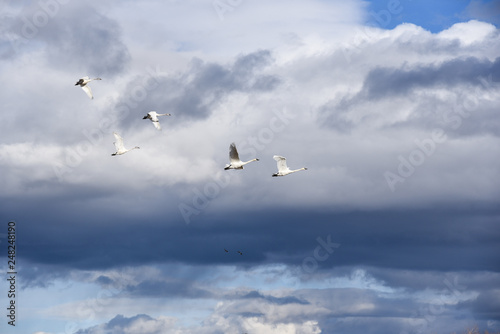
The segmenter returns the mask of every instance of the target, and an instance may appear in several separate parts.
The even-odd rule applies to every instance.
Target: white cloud
[[[465,23],[457,23],[448,29],[445,30],[438,33],[438,37],[445,39],[454,39],[459,40],[461,44],[465,46],[469,46],[480,43],[486,39],[493,38],[498,35],[498,32],[494,25],[487,23],[473,20]]]
[[[41,178],[61,189],[66,184],[84,184],[89,188],[103,189],[104,184],[131,194],[145,189],[189,184],[178,188],[181,201],[189,204],[194,195],[192,189],[203,189],[227,162],[227,146],[234,140],[244,156],[257,156],[262,160],[239,173],[231,173],[231,186],[219,190],[213,209],[233,206],[239,192],[251,198],[244,205],[296,204],[304,206],[384,207],[403,202],[410,205],[447,197],[457,200],[488,199],[494,192],[495,183],[484,183],[481,179],[495,179],[496,164],[488,158],[493,152],[475,150],[467,141],[455,140],[458,131],[476,128],[480,132],[484,125],[474,125],[485,115],[497,123],[496,114],[483,107],[498,100],[494,82],[484,87],[485,76],[473,78],[475,68],[492,66],[479,57],[475,64],[467,60],[478,56],[478,48],[494,49],[496,29],[491,25],[475,21],[457,24],[440,34],[432,34],[414,25],[406,24],[389,31],[374,28],[362,44],[348,44],[350,58],[345,57],[345,45],[321,44],[306,36],[310,42],[296,44],[294,52],[289,53],[289,46],[281,42],[268,53],[271,60],[265,67],[245,74],[249,83],[261,76],[276,77],[279,82],[270,92],[224,86],[237,83],[238,67],[230,67],[241,55],[228,62],[208,60],[202,65],[181,69],[179,73],[157,72],[150,83],[168,80],[176,85],[187,101],[197,98],[212,100],[203,105],[203,119],[187,122],[183,104],[176,104],[177,95],[171,97],[162,91],[168,87],[152,85],[128,110],[127,128],[116,119],[105,126],[100,125],[105,116],[119,117],[123,111],[115,106],[120,97],[132,94],[138,78],[148,78],[147,67],[115,80],[106,78],[94,85],[95,100],[91,101],[71,84],[76,78],[66,73],[59,77],[51,70],[47,76],[38,64],[16,69],[35,79],[23,89],[33,92],[31,99],[40,107],[25,106],[22,119],[19,113],[14,114],[14,121],[4,116],[10,127],[4,127],[10,141],[3,151],[11,152],[28,140],[38,147],[28,157],[4,160],[4,167],[16,174],[19,164],[33,172],[23,171],[23,178],[9,178],[9,187],[14,193],[22,194],[22,184],[34,184]],[[400,155],[407,159],[416,148],[414,141],[428,139],[435,127],[444,129],[448,139],[408,178],[395,184],[403,191],[392,194],[383,172],[397,172]],[[289,176],[284,180],[274,180],[269,177],[277,167],[271,157],[276,154],[287,156],[291,168],[308,167],[308,172]],[[153,109],[161,105],[174,115],[164,122],[164,130],[160,133],[140,119],[147,112],[145,104]],[[212,96],[210,80],[195,77],[199,71],[210,73],[212,67],[235,78],[218,86],[221,93]],[[119,157],[112,157],[112,131],[120,132],[128,144],[142,148]],[[458,163],[460,158],[451,152],[463,150],[474,160],[489,164],[482,173],[470,175],[468,167]],[[446,66],[462,61],[465,72],[470,65],[470,81],[459,73],[456,82],[446,81]],[[444,127],[443,119],[451,109],[458,109],[453,116],[462,120],[458,129]],[[497,138],[477,133],[478,138],[468,139],[494,149]],[[29,131],[26,139],[17,131],[12,131],[21,120]],[[36,80],[46,80],[49,89],[40,94]],[[474,114],[466,119],[456,112],[466,107]],[[434,182],[435,176],[445,173],[443,188]],[[472,184],[478,188],[477,196],[463,190]],[[14,104],[15,90],[3,95]],[[442,107],[440,115],[428,109],[432,105]],[[197,96],[187,93],[193,84],[197,85]],[[435,50],[422,51],[425,46],[438,46]],[[280,120],[279,113],[291,115],[284,121]],[[469,47],[470,36],[473,36],[475,48]],[[245,3],[241,11],[254,9]],[[458,46],[449,41],[464,39]],[[393,92],[406,88],[405,95]],[[170,68],[162,62],[156,68]],[[24,104],[27,100],[19,96],[19,103]],[[412,187],[417,187],[417,191],[407,192]],[[170,111],[171,104],[179,106]],[[354,30],[350,37],[357,39]]]

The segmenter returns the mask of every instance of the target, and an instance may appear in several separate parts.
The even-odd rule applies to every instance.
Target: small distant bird
[[[272,157],[277,161],[278,173],[275,173],[271,176],[275,177],[279,176],[283,176],[296,172],[304,170],[308,170],[307,169],[306,167],[294,170],[290,170],[287,166],[285,157],[275,155],[275,156]]]
[[[112,156],[121,155],[126,153],[134,149],[139,149],[141,148],[137,146],[130,149],[126,149],[124,146],[123,139],[118,133],[114,132],[113,133],[113,134],[116,140],[114,143],[115,147],[117,151],[115,153],[111,154]]]
[[[237,253],[240,253],[238,254],[243,255],[243,253],[242,252],[238,250]]]
[[[85,92],[89,97],[91,99],[93,99],[93,95],[90,86],[86,85],[90,82],[94,80],[102,80],[100,77],[91,79],[87,76],[85,76],[77,81],[75,85],[75,86],[79,85]]]
[[[227,254],[229,251],[228,250],[224,248],[224,250]]]
[[[171,116],[171,114],[167,113],[163,114],[159,114],[155,111],[149,111],[146,116],[143,117],[143,119],[150,119],[152,122],[156,129],[161,130],[161,126],[158,119],[158,116]]]
[[[231,169],[243,169],[243,166],[251,162],[255,161],[259,161],[259,159],[257,158],[250,160],[246,162],[242,162],[239,157],[238,151],[237,151],[235,143],[232,143],[229,148],[229,152],[230,164],[227,164],[224,169],[226,170]]]

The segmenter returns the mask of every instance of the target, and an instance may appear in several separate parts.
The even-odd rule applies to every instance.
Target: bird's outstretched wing
[[[125,149],[123,141],[123,139],[118,133],[114,132],[113,133],[113,134],[116,140],[114,143],[115,147],[117,151],[121,151]]]
[[[161,126],[159,122],[160,121],[154,121],[152,122],[156,129],[161,130]]]
[[[237,151],[235,143],[231,143],[229,150],[229,154],[230,160],[231,162],[236,161],[234,162],[238,161],[239,162],[240,160],[239,155]]]
[[[273,159],[277,161],[277,165],[279,173],[280,172],[287,171],[288,169],[286,162],[286,158],[281,156],[276,155],[272,157],[274,158]]]
[[[90,86],[86,85],[81,87],[83,89],[90,99],[93,99],[93,96]]]

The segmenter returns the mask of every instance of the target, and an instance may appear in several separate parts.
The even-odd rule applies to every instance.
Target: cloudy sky
[[[8,281],[1,280],[2,333],[62,334],[141,333],[192,334],[239,333],[301,334],[334,333],[460,333],[477,325],[483,331],[500,331],[500,0],[372,0],[271,0],[70,1],[66,0],[14,1],[0,1],[0,72],[2,76],[0,127],[0,240],[3,251],[0,269],[7,273],[7,222],[16,221],[16,327],[7,324]],[[235,142],[242,160],[261,159],[240,170],[225,171],[230,143]],[[285,155],[290,169],[309,168],[285,177],[270,177],[278,169],[272,155]],[[95,97],[91,100],[74,82],[85,75],[103,78],[90,83]],[[127,148],[141,148],[115,157],[113,132],[121,133]],[[142,116],[152,110],[173,115],[161,118],[161,132]]]

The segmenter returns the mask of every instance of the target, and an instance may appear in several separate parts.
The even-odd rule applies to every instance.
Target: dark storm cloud
[[[385,268],[446,271],[475,270],[496,271],[500,270],[496,255],[500,250],[500,233],[498,229],[497,211],[484,209],[475,211],[457,210],[448,212],[440,211],[363,212],[340,214],[283,211],[238,213],[238,225],[225,215],[213,217],[200,216],[196,224],[186,226],[180,217],[140,223],[143,228],[138,228],[134,218],[121,217],[119,229],[115,224],[109,224],[105,214],[97,216],[92,212],[85,214],[72,212],[72,218],[58,217],[54,220],[24,217],[23,237],[20,241],[24,259],[34,263],[58,265],[64,268],[92,269],[176,262],[188,264],[235,264],[247,267],[268,263],[282,263],[299,266],[305,275],[314,275],[333,267],[358,265]],[[227,256],[224,248],[243,250],[244,256]],[[99,226],[98,233],[88,226],[90,220],[93,226]],[[151,205],[136,200],[135,205]],[[69,223],[72,229],[65,227]]]
[[[144,78],[136,78],[126,87],[127,97],[117,103],[116,110],[123,115],[122,120],[122,125],[127,126],[134,123],[138,117],[142,117],[149,111],[153,110],[163,113],[170,113],[180,121],[206,118],[212,113],[212,109],[222,102],[227,95],[233,92],[267,92],[276,88],[280,81],[277,76],[259,73],[273,62],[270,52],[266,50],[256,51],[256,52],[238,57],[233,64],[225,65],[212,62],[205,62],[200,59],[193,59],[185,72],[155,77],[156,84],[139,96],[140,104],[133,102],[135,94],[139,90],[138,83],[144,82]]]
[[[267,296],[263,295],[257,291],[252,291],[247,293],[240,298],[245,299],[262,299],[273,304],[282,305],[291,304],[295,304],[306,305],[310,304],[307,300],[303,300],[296,298],[298,297],[291,296],[281,297]]]
[[[487,290],[486,289],[480,293],[476,299],[463,302],[459,303],[458,306],[459,309],[468,309],[474,314],[475,318],[482,319],[491,319],[500,320],[500,289]]]
[[[78,72],[85,71],[80,75],[105,76],[113,76],[123,71],[130,60],[129,52],[122,40],[122,32],[120,26],[113,20],[99,13],[89,5],[78,3],[60,4],[54,1],[50,6],[42,6],[40,2],[26,7],[14,18],[9,19],[11,24],[8,28],[10,35],[10,44],[13,52],[3,52],[3,54],[12,56],[16,53],[29,52],[40,47],[45,51],[49,65],[54,67]]]

